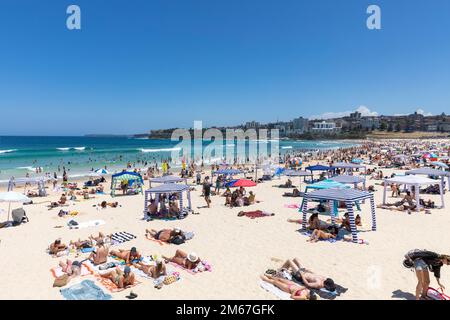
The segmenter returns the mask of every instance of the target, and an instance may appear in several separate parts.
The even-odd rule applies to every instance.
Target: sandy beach
[[[447,253],[450,236],[447,230],[450,220],[448,209],[431,209],[432,214],[400,212],[376,209],[378,231],[371,231],[370,207],[368,202],[362,205],[361,215],[363,224],[358,236],[369,244],[356,244],[344,241],[309,243],[306,236],[298,232],[302,225],[286,221],[290,218],[294,219],[302,217],[296,208],[286,208],[286,205],[300,204],[301,198],[286,198],[281,195],[287,190],[275,187],[288,179],[282,176],[250,188],[261,202],[245,208],[245,210],[261,210],[276,213],[272,216],[253,219],[236,216],[243,208],[229,208],[224,205],[225,197],[212,196],[211,209],[202,208],[205,204],[201,186],[195,186],[196,190],[192,192],[192,205],[196,214],[190,214],[186,219],[173,221],[143,221],[144,195],[114,197],[121,207],[115,208],[99,209],[93,206],[104,200],[111,201],[111,195],[96,195],[95,199],[72,202],[64,210],[80,212],[73,218],[78,222],[99,219],[105,220],[106,224],[72,231],[66,225],[70,218],[58,216],[59,207],[48,211],[47,204],[59,198],[60,193],[52,193],[46,198],[34,198],[34,204],[24,206],[30,221],[17,227],[0,229],[0,267],[2,271],[0,280],[3,284],[0,299],[64,299],[58,288],[52,288],[53,279],[50,269],[57,266],[59,261],[66,258],[75,259],[74,253],[68,257],[52,258],[45,250],[57,237],[67,244],[71,240],[84,239],[99,232],[107,234],[124,231],[134,234],[138,237],[117,247],[127,249],[134,246],[144,255],[172,256],[177,248],[187,252],[194,251],[212,265],[212,272],[202,272],[194,275],[180,270],[181,280],[157,290],[151,280],[137,277],[141,283],[131,289],[142,299],[279,299],[259,286],[259,276],[270,268],[276,269],[287,259],[298,258],[304,266],[318,273],[334,279],[336,283],[348,290],[336,299],[414,299],[415,287],[417,282],[414,272],[402,266],[403,255],[409,250],[417,248]],[[171,244],[161,245],[145,238],[145,229],[161,229],[175,227],[194,232],[194,238],[179,246]],[[378,180],[367,180],[369,185],[375,185],[375,204],[382,203],[383,188]],[[450,286],[450,269],[443,266],[441,275],[442,283]],[[130,293],[128,289],[118,293],[112,293],[113,299],[123,299]],[[96,280],[93,275],[73,279],[68,286],[86,279]],[[426,195],[427,199],[439,202],[439,195]],[[383,169],[384,175],[390,175],[395,169]],[[445,195],[445,202],[450,203],[450,197],[448,191]],[[80,260],[89,254],[82,254],[76,259]],[[7,205],[3,203],[0,207],[7,211]],[[397,201],[388,197],[388,202]],[[5,220],[5,211],[0,217]],[[293,178],[294,185],[299,181]],[[436,286],[433,278],[431,285]]]

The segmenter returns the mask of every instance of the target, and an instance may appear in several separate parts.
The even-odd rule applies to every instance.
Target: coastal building
[[[334,122],[328,121],[330,122],[324,121],[320,121],[322,122],[314,122],[313,125],[311,129],[313,133],[336,133],[340,131],[341,129],[341,127],[336,126],[336,123]]]
[[[292,130],[291,130],[293,134],[302,134],[308,131],[308,126],[309,120],[305,118],[301,117],[297,118],[292,121]]]
[[[246,130],[247,129],[256,129],[260,127],[260,123],[255,121],[249,121],[251,122],[246,122],[244,126]]]

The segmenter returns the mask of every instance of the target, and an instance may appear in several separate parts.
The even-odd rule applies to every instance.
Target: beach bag
[[[174,275],[168,275],[170,276],[166,276],[163,282],[165,285],[169,285],[177,281],[177,277]]]
[[[54,280],[53,287],[62,287],[66,285],[69,281],[69,276],[67,274],[63,274],[65,275],[59,277]]]
[[[184,237],[178,236],[177,236],[173,238],[171,242],[172,243],[178,245],[183,244],[185,242],[183,238]]]
[[[437,290],[436,289],[429,287],[427,293],[427,297],[432,300],[450,300],[450,296],[446,295],[441,288]]]

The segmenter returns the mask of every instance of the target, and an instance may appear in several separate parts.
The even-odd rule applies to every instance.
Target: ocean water
[[[5,182],[11,177],[24,177],[27,173],[31,176],[37,176],[35,172],[37,167],[43,168],[43,172],[56,172],[60,175],[64,166],[68,170],[68,174],[73,177],[87,175],[91,170],[106,166],[111,172],[117,171],[126,167],[127,163],[146,162],[153,164],[170,158],[172,151],[177,150],[178,141],[117,137],[50,137],[2,136],[0,140],[0,182]],[[293,152],[300,149],[328,149],[352,146],[354,143],[338,141],[290,141],[280,140],[279,145],[280,153]],[[223,155],[231,153],[236,154],[238,149],[233,141],[224,141]],[[210,142],[202,141],[202,148],[206,147]],[[270,139],[266,144],[269,151],[271,143]],[[258,146],[265,145],[261,141]],[[211,159],[212,163],[218,159]],[[248,150],[248,142],[245,149]],[[192,153],[196,150],[192,147]],[[204,162],[208,164],[208,159]]]

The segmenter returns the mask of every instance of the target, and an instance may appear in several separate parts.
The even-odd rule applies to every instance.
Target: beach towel
[[[96,280],[105,288],[112,293],[115,293],[123,291],[136,286],[140,284],[141,282],[136,279],[135,278],[134,285],[133,285],[126,288],[118,288],[116,284],[111,281],[110,279],[104,278],[99,275],[96,275]]]
[[[89,253],[95,251],[95,248],[82,248],[80,251],[83,253]]]
[[[291,297],[291,295],[289,293],[285,292],[273,285],[265,281],[261,280],[260,279],[259,284],[264,290],[271,293],[277,297],[282,300],[293,300]]]
[[[104,293],[102,289],[96,285],[93,281],[89,280],[85,280],[80,283],[74,285],[68,288],[62,289],[60,291],[63,296],[66,300],[111,300],[112,296]]]
[[[172,262],[167,263],[179,269],[181,269],[193,275],[195,275],[199,273],[205,272],[205,271],[212,272],[212,267],[206,262],[203,261],[199,263],[203,266],[204,271],[201,271],[198,269],[198,265],[196,269],[188,269],[183,266],[177,264],[173,262]]]
[[[133,239],[137,238],[136,236],[130,233],[126,232],[116,232],[111,235],[111,240],[112,244],[120,244],[129,241],[133,240]]]
[[[299,205],[295,204],[285,204],[284,207],[286,208],[295,209],[299,209],[300,207]]]
[[[118,266],[119,264],[116,260],[110,257],[108,257],[107,260],[107,262],[99,265],[94,265],[94,263],[90,260],[85,261],[84,264],[86,264],[92,271],[93,269],[94,274],[97,274],[101,272],[105,272],[105,270],[109,270],[114,268]],[[107,264],[111,264],[111,263],[115,265],[110,268],[101,270],[103,269],[100,268],[103,267]]]
[[[83,263],[81,269],[81,276],[86,276],[94,274],[94,270],[90,267],[90,265]],[[65,274],[62,270],[62,268],[58,266],[51,269],[50,270],[54,278],[58,278],[64,275]]]
[[[72,229],[81,229],[85,228],[98,226],[106,224],[105,223],[105,221],[101,220],[90,220],[92,221],[88,221],[80,223],[77,225],[69,225],[69,228]]]
[[[113,260],[114,261],[119,263],[119,265],[126,265],[126,264],[125,260],[120,258],[116,256],[112,256],[114,255],[110,256]],[[139,258],[141,259],[135,259],[131,261],[134,263],[136,263],[144,260],[144,257]],[[130,264],[132,263],[128,264],[128,265],[132,265]]]

